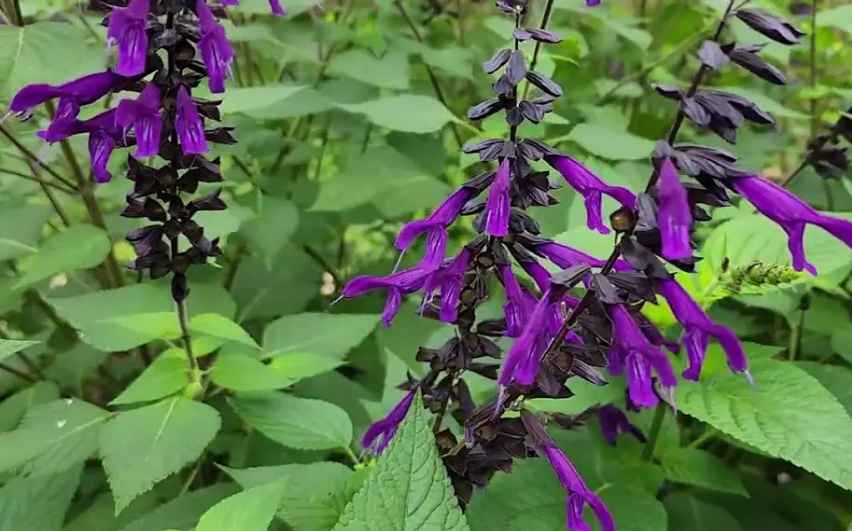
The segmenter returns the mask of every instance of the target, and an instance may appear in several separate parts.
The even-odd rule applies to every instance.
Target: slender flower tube
[[[508,233],[509,221],[511,209],[511,204],[509,192],[510,184],[511,168],[510,159],[504,158],[497,171],[495,179],[491,186],[489,195],[485,207],[484,220],[485,232],[491,236],[498,237],[505,237]]]
[[[125,83],[126,79],[114,73],[110,70],[90,74],[60,85],[38,84],[27,85],[17,92],[10,102],[9,110],[16,114],[27,114],[33,108],[41,104],[56,98],[60,99],[59,107],[63,107],[63,102],[72,103],[79,107],[96,101]]]
[[[617,304],[608,306],[607,310],[613,324],[613,341],[609,356],[610,371],[618,375],[626,369],[629,395],[632,402],[641,407],[655,407],[659,401],[653,390],[652,379],[652,370],[656,373],[663,387],[671,389],[678,383],[670,363],[665,354],[645,336],[628,311],[623,305]]]
[[[639,428],[630,422],[625,413],[617,407],[611,404],[608,404],[598,408],[598,415],[600,427],[603,435],[609,444],[615,446],[617,437],[621,433],[628,433],[632,435],[641,442],[645,442],[646,438]]]
[[[568,184],[584,197],[585,204],[587,211],[587,224],[590,229],[596,230],[602,234],[609,234],[609,229],[602,222],[602,195],[607,195],[615,199],[623,206],[632,210],[635,208],[636,198],[633,193],[623,187],[607,185],[601,178],[595,175],[587,168],[574,159],[566,155],[552,155],[545,157],[547,162],[563,176]]]
[[[673,313],[684,329],[683,342],[685,346],[689,362],[687,369],[683,373],[683,377],[692,380],[698,380],[708,344],[709,337],[716,337],[726,354],[728,366],[734,372],[744,373],[751,380],[748,370],[748,362],[744,351],[735,334],[727,327],[714,323],[675,279],[658,279],[655,283],[655,290],[666,299],[671,308]]]
[[[384,277],[366,276],[358,276],[347,283],[342,290],[342,298],[352,298],[377,289],[387,289],[387,297],[382,316],[382,322],[388,328],[401,307],[403,296],[419,291],[425,285],[427,278],[434,270],[423,267],[418,266],[400,271]]]
[[[690,236],[692,221],[691,209],[688,200],[686,191],[679,179],[677,170],[669,157],[662,159],[659,171],[658,193],[659,209],[658,220],[662,245],[662,253],[665,258],[672,260],[679,260],[688,258],[692,256],[692,250]]]
[[[467,248],[463,248],[456,257],[427,277],[423,287],[424,296],[421,308],[430,302],[438,290],[441,295],[441,301],[439,315],[441,321],[449,323],[455,322],[458,316],[458,306],[462,289],[464,284],[464,275],[470,262],[472,253]]]
[[[115,122],[125,130],[132,128],[136,138],[137,148],[135,154],[137,158],[147,157],[156,155],[159,151],[163,122],[161,108],[161,97],[160,90],[155,83],[148,83],[136,100],[123,100],[118,104]]]
[[[848,246],[852,247],[852,222],[820,214],[809,205],[786,189],[754,174],[729,179],[730,186],[744,197],[760,212],[782,227],[788,236],[788,247],[792,256],[793,268],[799,271],[806,270],[813,274],[818,273],[814,265],[807,261],[804,249],[804,231],[807,224],[817,225],[842,241]]]
[[[559,295],[563,290],[554,291],[548,288],[536,303],[525,322],[522,331],[507,353],[499,374],[498,382],[501,386],[505,387],[514,383],[524,386],[532,385],[538,373],[542,355],[561,324],[561,313],[559,309],[561,302]]]
[[[147,20],[150,8],[149,0],[131,0],[127,7],[114,9],[109,16],[109,21],[107,35],[108,43],[117,45],[118,51],[118,59],[115,71],[124,76],[135,76],[143,73],[145,69],[148,50],[148,38],[146,30]]]
[[[595,257],[577,249],[554,241],[545,240],[534,245],[535,251],[542,255],[556,265],[564,269],[568,269],[577,265],[585,264],[594,267],[603,267],[607,261]],[[632,271],[633,269],[628,263],[623,260],[616,260],[614,267],[614,271]]]
[[[196,10],[199,20],[200,38],[198,42],[198,47],[209,75],[208,86],[212,93],[222,93],[225,89],[225,79],[231,76],[231,67],[235,54],[232,46],[227,38],[223,27],[219,24],[207,5],[205,0],[196,0]]]
[[[181,148],[184,154],[205,154],[209,149],[204,134],[204,129],[202,121],[197,111],[195,103],[192,100],[185,86],[181,85],[177,92],[177,107],[175,119],[175,127],[177,131]]]
[[[371,424],[362,437],[361,442],[363,447],[368,450],[377,455],[383,452],[393,438],[411,406],[417,388],[413,388],[406,393],[400,402],[395,405],[388,414],[387,416]]]

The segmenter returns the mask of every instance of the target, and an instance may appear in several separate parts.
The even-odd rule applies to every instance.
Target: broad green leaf
[[[102,429],[100,436],[100,451],[107,476],[116,504],[117,515],[136,497],[152,488],[155,483],[176,472],[191,461],[198,458],[218,431],[221,423],[218,412],[209,406],[179,396],[153,405],[120,413]]]
[[[201,334],[228,341],[231,341],[259,349],[259,345],[256,342],[241,326],[230,319],[222,315],[213,313],[205,313],[192,318],[189,323],[189,328],[192,333]]]
[[[846,322],[848,323],[838,323],[838,324],[831,336],[831,349],[848,361],[852,363],[852,323]]]
[[[156,400],[175,393],[179,391],[190,382],[187,358],[162,354],[139,375],[121,394],[111,401],[110,405],[123,405]]]
[[[242,226],[241,232],[248,240],[252,248],[259,251],[268,269],[272,269],[272,265],[275,259],[290,240],[298,225],[299,219],[299,212],[295,204],[290,201],[271,196],[265,196],[257,216]]]
[[[827,9],[820,9],[817,13],[817,27],[829,26],[843,30],[848,34],[852,34],[852,5],[847,4]]]
[[[157,312],[143,313],[113,317],[108,317],[99,322],[134,335],[140,343],[146,343],[158,339],[178,340],[181,336],[180,324],[176,312]]]
[[[810,361],[800,361],[795,364],[804,370],[819,381],[825,388],[831,392],[846,409],[849,414],[852,415],[852,371],[846,367],[819,363]]]
[[[192,528],[206,511],[227,496],[231,495],[236,489],[232,483],[220,483],[190,492],[169,501],[136,519],[120,530],[123,531],[160,531],[170,526],[177,526],[183,529]]]
[[[320,354],[296,353],[290,353],[277,356],[271,360],[270,367],[283,374],[294,381],[296,381],[332,371],[344,363],[342,360],[335,359],[325,355]]]
[[[330,531],[338,521],[347,504],[370,471],[366,469],[354,472],[346,466],[332,462],[318,462],[307,464],[293,464],[242,469],[222,468],[237,482],[244,488],[250,488],[282,480],[285,486],[281,506],[278,516],[292,527],[301,531]]]
[[[825,479],[852,490],[852,465],[846,457],[852,452],[852,420],[836,398],[814,378],[790,363],[759,359],[752,361],[751,368],[756,384],[753,388],[740,375],[720,373],[699,383],[684,381],[677,387],[677,402],[679,410],[713,426],[722,432],[773,456],[785,459]]]
[[[61,531],[66,513],[79,484],[82,466],[78,465],[57,474],[25,478],[19,477],[6,482],[0,490],[0,531]]]
[[[211,370],[211,377],[214,383],[222,387],[236,391],[258,391],[278,389],[290,386],[302,379],[330,371],[341,365],[341,361],[326,356],[311,354],[290,354],[274,358],[267,364],[245,355],[220,355]]]
[[[668,480],[675,482],[745,496],[749,495],[736,473],[732,470],[721,460],[712,454],[698,449],[681,448],[667,450],[662,456],[662,465]]]
[[[432,432],[432,419],[423,406],[422,400],[418,394],[389,447],[384,451],[371,475],[349,503],[334,530],[339,531],[367,531],[373,529],[409,531],[432,529],[440,529],[444,531],[469,530],[464,514],[459,509],[455,494],[437,450]]]
[[[13,289],[17,289],[30,285],[59,273],[94,267],[102,262],[110,250],[111,242],[104,231],[91,225],[75,225],[48,238],[43,244],[37,253],[27,257],[21,261],[22,275]]]
[[[204,513],[199,522],[196,531],[267,531],[281,502],[285,484],[282,480],[248,489],[223,500]]]
[[[40,343],[39,341],[19,340],[0,339],[0,361],[29,347]]]
[[[236,321],[240,322],[254,318],[270,318],[285,314],[297,313],[304,310],[310,300],[321,290],[321,272],[318,266],[301,250],[292,245],[286,245],[273,262],[270,270],[264,260],[257,257],[246,257],[240,261],[231,291],[240,308]],[[279,296],[284,292],[288,293],[286,299]]]
[[[84,461],[97,452],[98,446],[98,435],[104,424],[110,417],[109,412],[80,400],[70,398],[46,403],[30,409],[24,417],[19,428],[13,431],[0,434],[0,471],[22,468],[23,472],[29,475],[49,475],[62,472],[75,465]]]
[[[274,104],[278,103],[304,89],[303,85],[271,85],[259,87],[235,87],[229,88],[226,92],[219,109],[224,114],[247,112],[259,109]]]
[[[291,448],[319,450],[336,449],[348,449],[353,435],[352,423],[344,411],[339,407],[324,401],[300,398],[288,394],[276,392],[242,393],[230,400],[232,407],[243,420],[269,438]]]
[[[3,432],[15,429],[28,410],[33,407],[59,398],[59,390],[55,383],[47,381],[41,381],[16,393],[0,402],[0,432]]]
[[[344,104],[338,104],[339,108],[354,113],[364,114],[370,122],[381,127],[396,131],[426,134],[440,130],[446,124],[456,120],[455,116],[438,100],[430,96],[420,95],[400,95],[396,96],[388,96],[375,100],[362,103]]]
[[[367,50],[355,48],[335,55],[329,64],[329,73],[347,77],[365,83],[383,88],[405,90],[409,87],[408,60],[406,55],[398,51],[390,51],[382,58],[372,56]]]
[[[48,207],[40,205],[19,205],[12,203],[5,203],[0,208],[0,261],[17,258],[37,252],[39,239],[44,223],[49,217],[51,212]],[[0,27],[1,32],[6,27]]]
[[[678,492],[665,497],[664,502],[668,516],[670,530],[707,531],[738,531],[742,529],[738,521],[722,507],[708,503],[698,499],[687,492]]]
[[[296,315],[285,316],[267,325],[263,339],[264,355],[272,357],[292,353],[307,353],[327,356],[337,359],[343,359],[347,352],[359,344],[374,330],[379,318],[374,315],[314,313],[304,313]]]
[[[654,142],[625,131],[590,123],[581,123],[572,129],[567,138],[576,143],[591,154],[612,160],[634,160],[647,158],[654,148]]]

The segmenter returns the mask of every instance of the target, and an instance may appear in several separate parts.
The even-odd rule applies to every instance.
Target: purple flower
[[[541,357],[547,349],[549,343],[562,323],[560,307],[561,300],[551,289],[547,289],[536,303],[525,322],[522,331],[508,351],[500,371],[498,382],[501,386],[505,387],[513,383],[528,386],[533,384],[538,373]]]
[[[601,1],[602,0],[586,0],[586,5],[590,7],[592,7],[600,5]]]
[[[510,169],[510,159],[504,158],[497,171],[495,179],[491,186],[485,208],[484,219],[485,232],[491,236],[502,237],[508,235],[508,230],[511,207],[511,203],[509,191],[511,170]]]
[[[685,346],[689,362],[687,369],[682,373],[683,377],[692,380],[698,380],[710,336],[715,337],[725,351],[729,368],[735,372],[745,373],[749,379],[747,358],[743,349],[735,334],[727,327],[714,323],[694,300],[688,294],[675,279],[658,279],[655,283],[656,291],[666,299],[673,313],[684,329],[683,341]]]
[[[178,90],[177,97],[177,104],[175,120],[175,127],[177,131],[181,148],[184,154],[201,154],[206,153],[209,149],[205,138],[203,124],[197,111],[195,103],[192,100],[185,86],[181,85]]]
[[[199,20],[200,37],[198,43],[198,47],[209,76],[208,85],[212,93],[222,93],[225,89],[224,83],[226,78],[230,77],[231,67],[235,54],[222,26],[218,22],[204,0],[196,0],[196,10]]]
[[[435,266],[443,262],[447,239],[447,227],[455,221],[468,201],[478,193],[473,187],[462,186],[446,199],[425,219],[412,221],[404,225],[397,236],[395,243],[396,248],[402,251],[407,250],[419,235],[425,232],[427,236],[426,252],[421,264]]]
[[[280,2],[280,0],[269,0],[270,9],[274,15],[279,16],[285,16],[287,12]],[[223,5],[231,6],[235,6],[239,5],[239,0],[222,0]]]
[[[396,433],[400,424],[404,419],[413,401],[416,388],[408,391],[399,403],[390,411],[386,417],[375,422],[367,429],[362,438],[362,446],[378,456],[388,445]]]
[[[666,258],[672,260],[679,260],[688,258],[692,256],[692,250],[690,238],[690,231],[692,223],[691,209],[687,197],[687,192],[681,183],[676,168],[669,157],[663,159],[659,171],[660,179],[657,186],[657,195],[659,207],[658,220],[662,245],[662,255]]]
[[[548,461],[563,488],[567,491],[566,506],[566,528],[572,531],[591,531],[591,527],[582,519],[584,506],[588,504],[592,509],[598,520],[602,531],[615,531],[615,525],[612,516],[603,502],[595,493],[588,488],[576,469],[564,453],[549,436],[536,418],[527,411],[522,411],[521,418],[537,452]]]
[[[807,261],[804,250],[804,229],[807,224],[817,225],[842,241],[848,246],[852,247],[852,222],[846,220],[834,218],[821,214],[786,189],[772,182],[754,175],[732,178],[728,181],[732,187],[744,197],[760,212],[781,226],[788,235],[788,246],[792,256],[793,268],[799,271],[804,269],[813,274],[817,273],[816,268]]]
[[[449,323],[456,322],[458,315],[458,306],[462,289],[464,284],[464,275],[467,270],[472,254],[467,248],[463,248],[456,257],[427,277],[423,287],[424,297],[421,307],[422,308],[432,300],[436,291],[440,291],[441,297],[439,316],[441,321]]]
[[[521,287],[514,274],[510,265],[506,264],[501,264],[497,266],[499,277],[503,285],[506,294],[507,302],[503,307],[506,324],[506,335],[510,337],[517,337],[522,333],[524,326],[537,303],[536,299],[528,292]]]
[[[160,89],[153,83],[148,83],[136,100],[122,100],[117,107],[116,122],[125,131],[132,126],[134,131],[137,145],[135,156],[139,158],[157,155],[159,151],[163,121],[161,111]]]
[[[659,400],[653,390],[651,370],[656,372],[662,386],[666,388],[673,388],[677,383],[672,367],[667,357],[657,346],[650,342],[624,306],[617,304],[608,306],[607,310],[612,321],[612,344],[608,358],[610,371],[615,374],[621,374],[626,368],[629,395],[632,402],[641,407],[655,407]]]
[[[556,265],[564,269],[570,268],[576,265],[586,264],[592,267],[603,267],[607,261],[592,256],[572,247],[552,241],[546,240],[534,245],[535,251],[542,255]],[[615,271],[632,271],[632,267],[624,260],[616,260],[614,267]]]
[[[148,37],[146,31],[147,20],[149,12],[149,0],[131,0],[126,8],[115,8],[110,14],[107,35],[108,43],[118,45],[118,59],[115,71],[124,76],[135,76],[143,73],[145,69],[148,46]]]
[[[625,188],[618,186],[610,186],[577,161],[567,155],[552,155],[545,157],[546,161],[563,176],[568,184],[584,197],[585,204],[587,211],[587,224],[590,229],[596,230],[602,234],[608,234],[609,230],[602,222],[602,194],[610,196],[627,208],[634,209],[636,201],[634,194]]]
[[[387,297],[382,316],[382,322],[388,328],[401,307],[403,296],[416,292],[424,287],[427,277],[435,270],[424,267],[416,266],[416,267],[400,271],[384,277],[366,276],[358,276],[347,283],[342,291],[342,297],[352,298],[377,289],[387,289]]]
[[[600,427],[603,435],[609,444],[615,446],[618,433],[629,433],[641,442],[645,442],[646,438],[639,428],[632,424],[622,410],[612,404],[608,404],[598,408],[598,415]]]
[[[108,93],[122,85],[127,80],[107,69],[106,71],[87,75],[60,85],[36,84],[27,85],[15,94],[9,105],[9,110],[16,114],[26,114],[33,108],[45,102],[56,98],[60,98],[59,108],[63,108],[63,104],[74,104],[78,107],[96,101]]]

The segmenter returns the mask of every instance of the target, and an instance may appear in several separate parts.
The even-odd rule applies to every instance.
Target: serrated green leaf
[[[275,259],[289,241],[297,229],[299,221],[299,210],[293,202],[272,196],[265,196],[256,217],[243,225],[240,231],[250,243],[252,249],[256,249],[263,258],[267,268],[272,270],[272,265]],[[274,231],[269,229],[275,227]]]
[[[91,225],[75,225],[48,238],[43,244],[37,253],[27,257],[21,261],[22,275],[12,289],[19,289],[50,277],[55,274],[93,267],[101,263],[109,252],[111,244],[109,238],[103,230]]]
[[[686,448],[668,449],[663,455],[661,461],[668,480],[675,482],[748,497],[748,493],[736,473],[727,467],[724,462],[715,456],[702,450]]]
[[[292,379],[294,382],[302,379],[311,377],[331,371],[342,365],[343,361],[319,354],[297,353],[290,353],[277,356],[270,361],[270,367]]]
[[[281,503],[285,485],[283,480],[251,488],[227,498],[223,500],[204,513],[199,522],[196,531],[266,531],[275,516],[277,510]]]
[[[371,123],[391,130],[423,134],[438,131],[445,125],[456,120],[455,116],[438,100],[430,96],[420,95],[400,95],[383,97],[379,99],[361,103],[343,104],[337,104],[339,108],[352,113],[364,114]]]
[[[291,448],[320,450],[329,449],[348,449],[353,435],[353,427],[347,414],[339,407],[324,401],[300,398],[288,394],[275,392],[260,392],[239,394],[230,400],[232,407],[243,420],[269,438]]]
[[[20,468],[27,475],[48,475],[60,473],[92,456],[97,451],[99,431],[110,416],[109,412],[80,400],[71,399],[53,401],[31,408],[24,417],[19,428],[11,432],[0,434],[0,472]]]
[[[4,203],[0,208],[0,261],[17,258],[37,252],[39,239],[43,225],[49,217],[51,212],[48,207],[41,205],[21,205],[13,203]]]
[[[409,531],[435,529],[446,531],[463,531],[469,529],[464,515],[459,508],[456,497],[437,449],[432,431],[431,417],[424,408],[422,400],[418,394],[389,446],[379,459],[375,469],[362,487],[347,506],[339,522],[335,527],[334,531],[366,531],[374,529]]]
[[[306,88],[304,85],[268,85],[260,87],[232,87],[227,90],[220,106],[220,111],[226,115],[232,113],[248,113],[280,102]]]
[[[16,428],[28,410],[33,407],[59,398],[59,390],[55,383],[47,381],[41,381],[20,391],[0,402],[0,432],[8,431]]]
[[[15,478],[5,483],[0,490],[0,531],[61,531],[67,510],[80,481],[82,466],[78,464],[61,473],[27,478]]]
[[[0,339],[0,361],[29,347],[40,343],[39,341],[19,340]]]
[[[635,160],[647,158],[654,148],[654,142],[625,131],[590,123],[581,123],[572,129],[567,138],[576,143],[591,154],[613,160]]]
[[[742,529],[738,521],[723,508],[700,500],[688,493],[681,492],[666,496],[664,501],[669,521],[669,529],[676,530],[703,531],[738,531]]]
[[[136,336],[141,343],[146,343],[158,339],[164,339],[175,340],[181,337],[180,325],[175,312],[150,312],[104,318],[97,323],[126,331]]]
[[[192,318],[189,323],[189,328],[191,332],[211,336],[217,338],[235,342],[252,347],[259,348],[259,346],[256,342],[241,326],[230,319],[222,315],[213,313],[205,313]]]
[[[160,531],[170,526],[178,526],[183,529],[192,528],[207,510],[226,497],[233,494],[236,488],[232,483],[220,483],[212,486],[196,490],[180,496],[146,513],[121,529],[121,531]]]
[[[759,359],[752,361],[751,368],[756,384],[753,388],[739,375],[721,373],[699,383],[684,381],[677,387],[677,402],[679,410],[713,426],[722,432],[753,446],[769,454],[789,461],[845,488],[852,489],[852,465],[846,457],[852,453],[852,420],[838,401],[811,376],[790,363]]]
[[[117,397],[111,401],[109,405],[121,405],[156,400],[177,392],[190,383],[188,363],[185,357],[166,355],[161,355],[149,366]]]
[[[152,405],[121,413],[104,427],[100,435],[100,451],[107,476],[116,504],[117,515],[136,497],[152,488],[155,483],[176,472],[200,455],[218,431],[221,423],[218,412],[210,406],[181,397],[177,397]]]
[[[235,354],[230,355],[220,355],[211,369],[210,374],[212,381],[218,386],[235,391],[247,392],[252,391],[260,391],[280,389],[293,384],[295,380],[250,356]]]
[[[285,316],[269,324],[264,331],[263,344],[265,356],[278,356],[289,353],[307,353],[327,356],[338,359],[343,359],[347,352],[363,341],[377,325],[378,317],[373,315],[312,313],[305,313],[295,315]]]
[[[334,74],[351,78],[364,83],[384,88],[404,90],[408,88],[409,82],[407,56],[399,51],[390,50],[384,57],[379,58],[372,55],[366,50],[356,48],[335,55],[329,64],[329,72]]]

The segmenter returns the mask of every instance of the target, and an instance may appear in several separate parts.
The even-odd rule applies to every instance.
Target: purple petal
[[[198,45],[203,61],[207,69],[209,78],[208,85],[212,93],[222,93],[225,89],[225,79],[230,78],[231,65],[235,56],[234,50],[227,38],[224,30],[206,4],[206,0],[196,0],[196,11],[198,15],[201,34]]]
[[[550,305],[549,290],[544,293],[535,306],[520,335],[515,341],[507,353],[501,369],[498,381],[502,386],[506,386],[515,381],[522,385],[532,385],[538,370],[539,357],[542,353],[541,346],[542,342],[540,335],[545,331],[543,325],[548,315]]]
[[[362,437],[361,442],[363,447],[370,450],[375,454],[380,454],[388,445],[397,431],[399,426],[404,419],[412,403],[416,389],[412,389],[404,396],[400,402],[396,404],[386,417],[375,422],[368,428]]]
[[[490,236],[503,237],[508,234],[508,229],[511,205],[509,193],[510,181],[510,159],[504,158],[499,167],[494,181],[492,184],[485,208],[484,220],[485,230]]]
[[[203,124],[197,111],[195,103],[192,100],[185,86],[181,85],[178,90],[177,99],[177,107],[175,121],[175,127],[177,131],[181,147],[184,154],[201,154],[206,153],[209,149],[204,134]]]
[[[272,12],[275,16],[286,16],[286,9],[282,5],[279,0],[269,0],[270,8]]]
[[[107,169],[109,159],[115,147],[115,141],[112,136],[102,132],[95,132],[90,134],[88,143],[94,180],[99,183],[104,183],[110,180],[112,176]]]
[[[662,244],[662,253],[665,258],[672,260],[678,260],[688,258],[692,256],[690,233],[692,222],[691,210],[687,198],[687,193],[680,181],[675,166],[669,158],[664,158],[660,168],[660,179],[658,185],[658,194],[659,210],[658,219]]]
[[[147,19],[149,11],[149,0],[132,0],[126,8],[116,8],[110,13],[107,36],[109,42],[118,44],[118,60],[115,71],[124,76],[135,76],[143,73],[145,69],[148,46],[148,37],[146,31]]]

